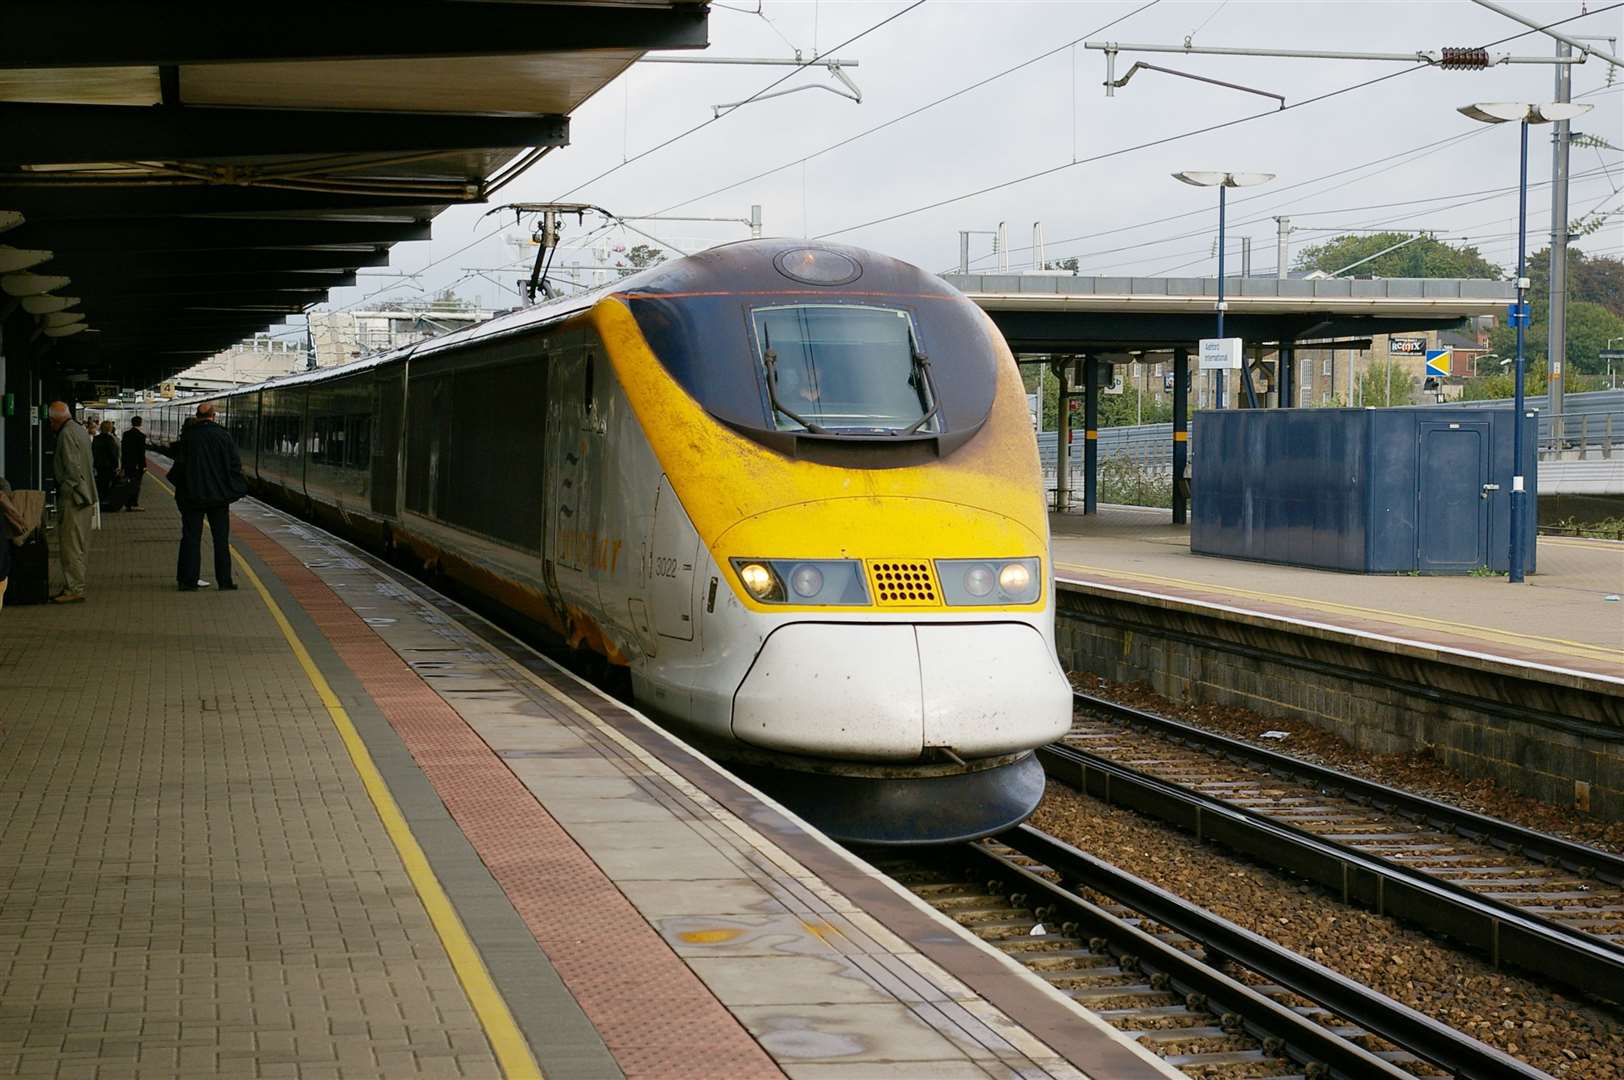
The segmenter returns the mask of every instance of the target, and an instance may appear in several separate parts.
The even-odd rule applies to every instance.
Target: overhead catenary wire
[[[1086,38],[1102,32],[1158,4],[1162,0],[1148,0],[1135,9],[1063,44],[1033,56],[960,88],[803,156],[720,187],[688,198],[655,212],[662,215],[807,162],[856,142],[967,94],[1074,47]]]
[[[1395,162],[1413,155],[1406,164],[1444,149],[1453,144],[1485,134],[1489,128],[1479,127],[1353,165],[1340,167],[1330,172],[1292,183],[1266,189],[1252,195],[1229,199],[1230,207],[1268,199],[1272,203],[1263,216],[1239,224],[1248,224],[1267,219],[1273,211],[1295,206],[1307,199],[1316,198],[1359,182],[1364,177],[1354,176],[1330,187],[1284,202],[1274,202],[1281,194],[1375,167]],[[1210,214],[1210,208],[1204,206],[1155,218],[1046,242],[1046,248],[1057,249],[1067,245],[1194,217],[1204,217]],[[1031,250],[1030,244],[1007,248],[1010,254]],[[1204,228],[1181,236],[1207,235],[1210,230]],[[994,256],[982,255],[972,260],[973,264],[983,262]]]
[[[1072,41],[1056,49],[1050,50],[960,89],[885,122],[830,145],[796,160],[703,194],[676,203],[655,213],[663,214],[742,185],[829,152],[900,122],[940,104],[944,103],[986,84],[1072,46]],[[879,223],[884,220],[892,220],[897,217],[919,212],[952,202],[973,197],[986,191],[995,190],[1071,166],[1086,164],[1104,157],[1126,153],[1197,134],[1203,131],[1230,126],[1267,115],[1275,115],[1279,110],[1271,110],[1267,112],[1224,122],[1218,125],[1157,140],[1090,158],[1081,159],[1056,168],[996,185],[981,192],[971,193],[897,215],[823,234],[829,236]],[[1054,248],[1067,244],[1142,227],[1207,213],[1205,207],[1183,213],[1167,216],[1156,220],[1050,242],[1049,247]],[[1470,132],[1448,137],[1407,151],[1401,151],[1375,159],[1365,165],[1351,167],[1355,169],[1374,166],[1384,162],[1394,160],[1414,151],[1436,146],[1440,147],[1454,141],[1479,135],[1488,129],[1478,128]],[[446,262],[501,232],[507,226],[503,225],[482,234],[469,243],[446,255],[432,260],[416,272],[420,274]],[[636,156],[624,161],[620,165],[593,178],[590,183],[681,139],[717,120],[712,118],[681,133]],[[1297,103],[1293,107],[1298,107],[1332,97],[1407,73],[1417,68],[1407,68],[1366,82],[1334,91]],[[1254,199],[1275,197],[1282,191],[1305,186],[1336,176],[1344,175],[1347,169],[1342,169],[1311,180],[1303,181],[1246,198],[1233,200],[1231,205]],[[842,48],[918,7],[924,0],[918,2],[891,15],[835,47]],[[1151,0],[1099,28],[1091,31],[1084,37],[1099,33],[1136,14],[1160,2],[1160,0]],[[383,288],[333,310],[348,310],[376,296],[401,286],[397,283]],[[1609,88],[1605,87],[1579,94],[1575,98],[1607,95],[1624,92],[1624,85]],[[1624,3],[1614,3],[1596,11],[1574,16],[1549,24],[1553,26],[1583,17],[1587,14],[1598,14],[1623,6]],[[1489,45],[1495,45],[1536,32],[1530,29],[1522,34],[1512,35]],[[756,93],[762,93],[784,80],[780,78]],[[578,185],[565,194],[572,193],[585,185]],[[1018,247],[1010,251],[1029,250],[1029,247]],[[1427,65],[1417,65],[1418,69]]]
[[[700,131],[736,112],[737,108],[714,115],[611,167],[555,196],[554,201],[560,201],[588,186],[602,180],[618,171]],[[873,33],[923,5],[928,0],[914,0],[908,5],[834,46],[827,52],[834,53]],[[744,105],[756,100],[771,90],[805,70],[798,66],[772,81],[738,103]]]
[[[1257,120],[1304,108],[1432,67],[1423,62],[1297,101],[1282,108],[1274,108],[1200,126],[1195,128],[1107,151],[1070,162],[1065,162],[967,192],[818,234],[814,239],[825,239],[899,220],[1082,166],[1092,164],[1201,135],[1231,128]],[[1624,0],[1546,24],[1546,28],[1624,7]],[[1532,29],[1479,46],[1487,48],[1539,32]]]

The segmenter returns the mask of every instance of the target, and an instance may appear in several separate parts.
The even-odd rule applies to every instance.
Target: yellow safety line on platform
[[[457,974],[459,980],[487,1036],[504,1075],[512,1080],[542,1080],[542,1072],[508,1007],[404,817],[350,717],[274,598],[240,552],[233,547],[231,553],[237,566],[259,594],[332,721]],[[173,488],[161,479],[152,478],[173,496]]]
[[[1428,618],[1424,616],[1366,608],[1325,600],[1262,592],[1240,588],[1139,573],[1105,567],[1055,562],[1058,569],[1075,572],[1090,573],[1159,585],[1185,587],[1250,599],[1280,602],[1320,610],[1367,616],[1418,629],[1434,629],[1505,644],[1518,645],[1612,663],[1624,661],[1624,651],[1579,642]],[[1357,634],[1357,628],[1346,628]]]
[[[507,1005],[371,757],[354,724],[269,591],[240,553],[233,548],[233,559],[258,592],[328,712],[426,910],[490,1042],[504,1075],[515,1080],[538,1079],[543,1075]]]

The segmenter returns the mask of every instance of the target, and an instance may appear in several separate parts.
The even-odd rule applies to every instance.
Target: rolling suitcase
[[[134,484],[132,480],[122,477],[115,480],[109,485],[107,496],[101,503],[101,508],[104,513],[120,511],[127,507],[134,493]]]
[[[49,599],[49,583],[50,565],[49,550],[43,529],[36,529],[23,545],[13,545],[11,570],[4,600],[6,606],[46,603]],[[0,542],[11,543],[10,539],[0,538]]]

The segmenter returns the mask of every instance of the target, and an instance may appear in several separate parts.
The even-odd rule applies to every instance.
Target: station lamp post
[[[1216,338],[1224,338],[1225,292],[1225,239],[1226,193],[1228,188],[1258,185],[1273,179],[1274,173],[1235,173],[1215,171],[1182,171],[1172,174],[1174,178],[1189,185],[1201,187],[1217,186],[1220,191],[1219,205],[1217,303],[1217,319]],[[1220,368],[1215,374],[1214,386],[1216,408],[1223,409],[1224,376]]]
[[[1526,274],[1526,236],[1528,149],[1528,129],[1531,124],[1566,121],[1589,111],[1593,106],[1586,104],[1562,103],[1477,103],[1460,107],[1458,111],[1471,119],[1492,124],[1520,122],[1520,157],[1518,258],[1515,306],[1510,315],[1516,332],[1514,373],[1513,475],[1510,502],[1508,582],[1524,582],[1522,543],[1525,526],[1525,478],[1523,474],[1523,434],[1525,406],[1525,332],[1528,321],[1526,294],[1530,284]],[[1554,362],[1561,362],[1560,358],[1549,358]]]

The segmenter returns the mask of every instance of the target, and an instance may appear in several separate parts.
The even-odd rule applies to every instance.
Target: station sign
[[[1624,350],[1608,349],[1598,350],[1598,359],[1605,361],[1609,361],[1624,360]]]
[[[1199,370],[1219,370],[1230,369],[1239,370],[1242,365],[1243,344],[1241,338],[1224,338],[1220,339],[1199,339]]]
[[[1423,355],[1427,352],[1426,345],[1426,337],[1388,337],[1388,351],[1390,355]]]
[[[1445,349],[1428,350],[1425,357],[1426,367],[1426,375],[1430,377],[1449,377],[1452,373],[1452,350]]]

